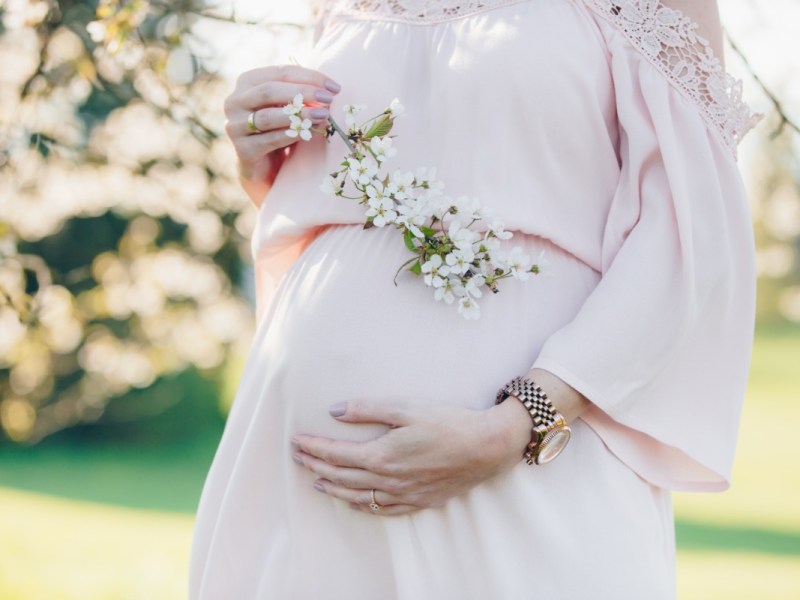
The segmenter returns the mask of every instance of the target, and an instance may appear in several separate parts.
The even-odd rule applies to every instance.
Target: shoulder
[[[621,30],[641,49],[652,55],[663,52],[672,53],[671,48],[693,46],[703,55],[707,55],[709,51],[718,59],[723,71],[725,68],[723,58],[724,50],[722,29],[717,0],[578,0],[586,5],[591,11],[595,12]]]
[[[661,3],[668,8],[679,11],[686,17],[697,24],[697,34],[705,38],[709,43],[715,55],[724,66],[723,56],[724,52],[723,43],[723,33],[717,0],[663,0]]]
[[[611,56],[620,56],[620,69],[629,69],[632,63],[626,59],[639,55],[648,61],[681,93],[697,107],[710,126],[719,132],[724,142],[734,151],[740,139],[761,117],[752,113],[742,98],[742,82],[726,72],[723,60],[723,34],[716,0],[579,0],[600,17],[597,21]]]

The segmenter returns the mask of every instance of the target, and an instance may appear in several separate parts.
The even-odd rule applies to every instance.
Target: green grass
[[[192,513],[195,509],[204,480],[224,427],[224,418],[219,414],[217,386],[196,373],[186,373],[143,393],[165,396],[173,402],[166,411],[148,420],[131,421],[129,412],[138,399],[134,394],[111,405],[109,422],[98,426],[84,426],[80,431],[57,434],[32,447],[0,446],[0,485],[68,498],[138,508]]]
[[[139,598],[166,600],[184,598],[193,511],[222,428],[220,423],[193,428],[178,415],[172,415],[182,427],[143,446],[140,440],[116,436],[92,442],[53,440],[32,448],[0,448],[0,592],[2,600],[109,600]],[[795,434],[800,422],[800,329],[760,329],[757,338],[732,487],[724,494],[676,494],[679,590],[681,600],[749,599],[800,600],[800,470],[796,465],[800,450],[800,437]]]
[[[77,441],[62,442],[31,447],[0,450],[0,485],[68,498],[136,508],[191,513],[196,509],[202,485],[222,431],[207,428],[191,440],[147,446],[119,443],[94,444]]]

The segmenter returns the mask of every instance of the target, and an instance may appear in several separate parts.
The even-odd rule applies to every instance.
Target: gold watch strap
[[[531,379],[522,376],[514,378],[510,381],[497,392],[496,405],[511,396],[517,397],[529,413],[533,423],[532,438],[524,455],[527,464],[532,465],[537,453],[537,449],[544,439],[548,431],[557,427],[566,427],[566,420],[555,408],[542,388]]]

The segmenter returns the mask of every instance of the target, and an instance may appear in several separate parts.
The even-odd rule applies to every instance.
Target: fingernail
[[[323,86],[331,92],[335,94],[339,93],[341,90],[341,86],[336,82],[327,78]]]
[[[325,103],[330,103],[333,99],[333,95],[327,91],[321,90],[317,90],[315,93],[315,97],[317,101]]]
[[[298,455],[296,454],[292,457],[294,461],[295,462],[302,465],[303,463],[302,458]]]
[[[345,414],[347,405],[346,402],[340,402],[333,405],[329,407],[329,414],[334,417],[339,417]]]
[[[323,485],[318,481],[315,481],[313,485],[313,486],[316,490],[320,492],[325,493],[325,489]]]
[[[329,117],[329,111],[325,108],[319,107],[311,110],[310,115],[312,119],[323,119]]]
[[[296,439],[292,438],[291,441],[291,446],[295,449],[300,449],[300,445],[299,443]]]

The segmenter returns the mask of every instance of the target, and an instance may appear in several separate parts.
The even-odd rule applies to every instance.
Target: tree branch
[[[781,103],[773,92],[767,86],[756,72],[743,52],[734,41],[726,29],[725,36],[732,49],[739,57],[754,80],[771,102],[780,119],[778,126],[769,136],[771,140],[779,135],[787,125],[798,133],[800,133],[800,126],[787,115]]]
[[[247,20],[238,18],[234,11],[229,15],[224,15],[212,10],[201,10],[180,6],[177,7],[170,3],[151,0],[150,6],[158,8],[166,12],[175,12],[189,14],[204,18],[220,21],[232,24],[242,25],[259,26],[269,28],[294,28],[300,30],[308,28],[308,24],[289,22],[271,22],[266,20],[260,21]]]

